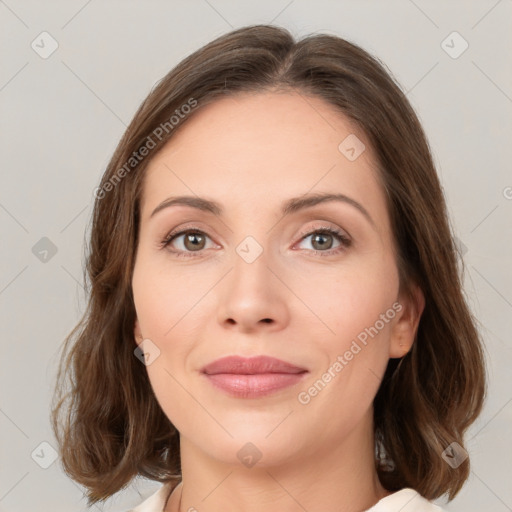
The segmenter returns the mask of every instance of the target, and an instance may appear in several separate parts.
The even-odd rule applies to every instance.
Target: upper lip
[[[220,374],[254,374],[277,373],[285,373],[292,374],[305,372],[307,370],[276,358],[268,356],[260,356],[247,358],[238,356],[228,356],[216,360],[202,368],[202,372],[209,375]]]

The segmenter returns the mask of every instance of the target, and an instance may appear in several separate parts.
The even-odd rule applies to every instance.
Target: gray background
[[[355,42],[384,61],[401,84],[421,120],[429,138],[467,270],[464,284],[470,305],[480,322],[486,345],[490,377],[489,394],[483,414],[469,432],[467,447],[473,461],[470,479],[447,511],[512,511],[512,445],[509,432],[512,423],[511,344],[512,292],[511,254],[512,182],[511,166],[512,80],[510,53],[512,46],[512,1],[312,1],[288,0],[237,2],[233,0],[153,1],[70,1],[0,0],[1,67],[0,71],[1,133],[0,221],[2,240],[0,287],[1,357],[0,396],[1,461],[0,472],[0,511],[86,511],[81,487],[66,477],[47,444],[57,447],[47,418],[60,345],[78,319],[85,304],[82,286],[83,241],[93,204],[93,191],[127,123],[157,80],[186,55],[224,32],[247,24],[272,22],[289,28],[296,37],[315,31],[336,34]],[[161,485],[138,478],[130,488],[92,510],[122,511],[136,504]],[[59,46],[47,59],[39,54],[50,51],[52,40],[42,32],[47,31]],[[459,55],[465,40],[470,46]]]

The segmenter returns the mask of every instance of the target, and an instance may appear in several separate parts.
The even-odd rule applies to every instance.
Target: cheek
[[[185,273],[169,272],[169,269],[159,268],[157,262],[151,263],[141,258],[137,263],[134,269],[132,285],[136,313],[144,336],[149,338],[162,339],[170,336],[174,327],[198,299],[190,282]]]
[[[394,316],[392,311],[386,316],[386,312],[393,306],[398,290],[398,278],[394,267],[379,265],[345,269],[337,275],[319,274],[312,281],[303,281],[297,294],[302,297],[307,297],[306,305],[314,312],[317,318],[316,323],[320,320],[328,334],[323,338],[332,349],[341,350],[359,335],[362,342],[369,329],[377,337],[381,339],[387,336],[391,326],[390,321]],[[377,323],[378,334],[371,328]],[[383,314],[386,321],[381,320]]]
[[[200,421],[202,412],[190,406],[185,414],[183,404],[190,404],[191,397],[186,391],[186,378],[184,371],[188,354],[191,350],[189,329],[195,312],[193,306],[206,291],[194,288],[184,272],[180,273],[165,271],[141,257],[137,262],[134,271],[132,281],[133,294],[137,318],[144,338],[151,340],[151,347],[158,355],[153,362],[145,367],[156,398],[165,414],[179,431],[188,422]]]
[[[323,361],[312,376],[309,385],[313,387],[305,390],[304,399],[314,401],[317,414],[323,414],[324,409],[331,410],[331,414],[342,417],[346,414],[355,418],[370,406],[377,391],[389,359],[389,339],[395,313],[393,307],[398,289],[398,277],[395,268],[383,261],[380,265],[367,265],[341,272],[334,278],[329,279],[325,276],[315,280],[317,286],[309,286],[310,307],[322,321],[322,334],[316,337],[315,343]],[[343,409],[331,408],[336,403],[344,403]]]
[[[151,364],[147,368],[148,375],[153,392],[160,407],[171,423],[181,432],[189,432],[194,425],[200,425],[204,424],[204,411],[191,397],[187,390],[188,387],[186,377],[180,372],[174,369],[169,362],[169,353],[165,353]]]
[[[299,397],[300,404],[306,404],[305,411],[313,415],[309,417],[331,417],[332,421],[325,426],[325,435],[339,435],[339,429],[350,429],[370,407],[377,392],[389,359],[389,338],[395,311],[392,307],[394,302],[394,287],[388,287],[374,275],[353,273],[342,281],[324,286],[324,294],[315,293],[316,300],[310,307],[329,328],[315,338],[316,348],[322,355],[320,363],[306,385],[302,389],[303,394]]]

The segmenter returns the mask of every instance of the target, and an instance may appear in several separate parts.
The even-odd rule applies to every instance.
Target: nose
[[[225,328],[245,333],[258,331],[273,332],[285,328],[289,321],[289,310],[287,304],[291,293],[283,283],[285,276],[279,276],[279,271],[269,265],[264,251],[257,259],[249,263],[237,254],[235,254],[233,267],[226,277],[221,285],[218,309],[218,321]]]

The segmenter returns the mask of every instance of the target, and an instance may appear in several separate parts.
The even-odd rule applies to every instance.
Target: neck
[[[227,512],[252,512],[269,511],[290,512],[322,510],[336,510],[340,512],[359,512],[369,508],[382,498],[390,494],[380,484],[375,468],[372,418],[369,413],[361,423],[342,439],[322,445],[322,449],[310,453],[306,447],[277,464],[257,464],[250,469],[238,463],[221,461],[211,457],[188,439],[180,435],[182,470],[182,483],[168,502],[166,512],[191,511],[212,512],[220,510]]]

